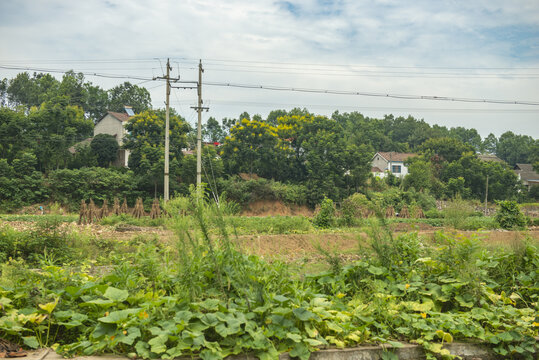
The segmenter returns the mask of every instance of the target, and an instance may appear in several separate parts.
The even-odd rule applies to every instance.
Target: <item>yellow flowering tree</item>
[[[275,127],[261,120],[251,120],[244,118],[231,128],[229,136],[226,137],[221,152],[222,157],[226,168],[229,173],[243,173],[255,174],[267,178],[277,178],[279,174],[280,161],[286,156],[287,146],[279,137]]]

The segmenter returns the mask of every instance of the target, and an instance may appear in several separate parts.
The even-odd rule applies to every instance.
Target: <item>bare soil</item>
[[[283,234],[273,235],[242,235],[236,240],[237,244],[249,254],[255,254],[267,258],[278,258],[291,261],[321,257],[317,249],[320,247],[332,253],[338,253],[347,258],[355,258],[359,252],[360,243],[365,246],[367,235],[361,232],[339,232],[334,233]],[[129,240],[137,236],[155,236],[164,241],[173,241],[175,236],[172,231],[160,228],[131,226],[121,227],[94,225],[78,225],[74,222],[61,225],[66,230],[104,238],[120,240]],[[496,245],[512,246],[526,237],[539,244],[539,227],[534,227],[524,231],[491,230],[485,231],[457,231],[449,229],[442,229],[446,232],[453,232],[467,237],[475,236],[487,245]],[[443,230],[424,224],[412,227],[408,224],[396,224],[393,230],[397,233],[408,231],[418,231],[420,235],[431,240],[436,231]],[[29,230],[36,224],[29,222],[9,222],[0,220],[0,227],[7,225],[19,231]]]

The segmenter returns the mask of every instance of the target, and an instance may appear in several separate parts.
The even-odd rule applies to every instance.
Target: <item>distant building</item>
[[[108,134],[114,136],[121,148],[124,142],[124,138],[127,133],[125,129],[125,126],[130,118],[135,115],[131,107],[129,106],[125,106],[125,112],[122,113],[109,111],[96,122],[94,129],[94,136],[101,134]],[[119,149],[117,158],[113,163],[114,166],[124,167],[128,167],[129,150],[123,149]]]
[[[477,155],[478,159],[479,159],[486,162],[495,162],[504,163],[504,161],[496,156],[497,155],[489,154],[479,154]]]
[[[519,164],[517,163],[513,169],[524,186],[526,186],[529,190],[531,186],[539,185],[539,174],[533,170],[533,166],[530,164]]]
[[[414,153],[385,152],[377,152],[373,157],[372,162],[372,166],[371,171],[374,176],[382,178],[388,173],[401,178],[408,174],[408,168],[404,163],[410,158],[418,155]]]

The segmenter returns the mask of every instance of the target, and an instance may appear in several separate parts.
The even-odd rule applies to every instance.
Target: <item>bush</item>
[[[62,221],[61,216],[48,216],[41,219],[37,224],[35,229],[30,231],[20,232],[14,230],[7,226],[0,229],[0,260],[5,261],[10,258],[22,258],[33,264],[35,264],[46,255],[55,262],[66,262],[72,259],[74,252],[69,246],[70,238],[66,231],[60,227]]]
[[[431,209],[424,212],[426,218],[429,219],[436,219],[443,218],[443,213],[434,208],[435,209]]]
[[[342,201],[340,211],[340,217],[343,225],[348,226],[354,225],[357,219],[361,217],[363,209],[369,208],[370,203],[366,196],[360,193],[356,193],[347,198]]]
[[[334,225],[335,219],[335,209],[333,201],[326,196],[320,205],[320,208],[313,220],[314,225],[320,228],[329,228]]]
[[[502,228],[507,229],[524,228],[527,222],[525,217],[522,213],[517,203],[514,201],[505,200],[507,201],[498,201],[499,208],[496,213],[496,220]]]
[[[473,214],[473,208],[469,204],[469,203],[459,197],[457,197],[452,200],[448,202],[446,208],[442,211],[448,225],[450,225],[456,229],[461,229],[464,225],[467,218]]]
[[[251,202],[262,200],[279,200],[287,204],[306,205],[308,195],[306,185],[286,184],[261,178],[259,179],[243,180],[237,176],[227,179],[218,179],[218,185],[219,193],[227,193],[227,198],[243,206]]]

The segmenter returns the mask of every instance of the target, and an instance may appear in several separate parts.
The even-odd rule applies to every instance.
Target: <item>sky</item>
[[[203,123],[211,116],[219,120],[225,117],[236,118],[243,112],[265,116],[272,110],[299,107],[320,115],[357,111],[367,116],[380,118],[387,114],[416,117],[429,123],[450,127],[476,128],[483,137],[493,132],[497,137],[507,131],[539,138],[539,0],[414,1],[248,0],[84,0],[0,0],[0,78],[12,78],[22,69],[84,72],[87,80],[107,90],[126,81],[148,88],[151,94],[154,108],[164,108],[165,87],[163,82],[150,79],[163,75],[166,59],[170,58],[173,76],[185,81],[197,81],[199,58],[204,68],[202,96],[209,111],[203,114]],[[193,125],[196,120],[196,91],[189,89],[172,89],[171,105]],[[489,103],[481,100],[501,100],[535,105]],[[447,97],[449,101],[416,99],[422,97]],[[412,99],[400,99],[385,95],[412,95]],[[297,92],[289,89],[321,90],[321,92]],[[472,99],[480,102],[462,102],[455,99]],[[247,89],[224,85],[248,85]],[[282,90],[268,90],[263,87],[276,87]],[[91,75],[96,73],[117,78]]]

